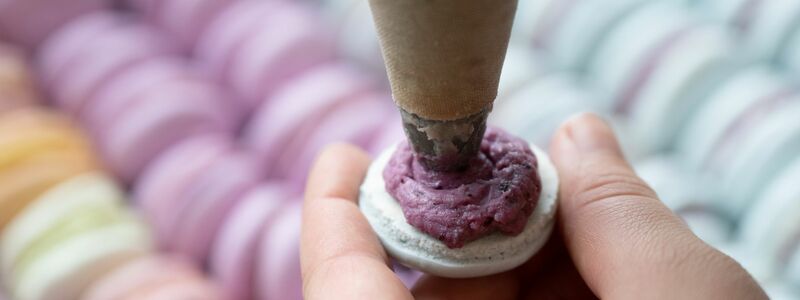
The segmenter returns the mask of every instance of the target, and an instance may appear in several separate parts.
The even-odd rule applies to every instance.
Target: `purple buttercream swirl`
[[[541,190],[541,183],[537,169],[537,159],[526,142],[499,129],[487,128],[479,153],[470,163],[468,169],[458,172],[437,172],[429,170],[422,165],[407,142],[400,144],[385,169],[383,174],[387,190],[399,203],[409,224],[445,243],[449,248],[461,248],[466,243],[496,231],[508,235],[516,235],[522,232],[537,203]]]

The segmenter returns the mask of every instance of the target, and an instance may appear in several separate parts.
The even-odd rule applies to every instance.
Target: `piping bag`
[[[497,94],[498,82],[506,52],[518,0],[369,0],[391,86],[394,101],[401,114],[404,130],[413,149],[424,166],[434,171],[451,172],[464,169],[472,158],[477,155],[486,127],[486,122]]]

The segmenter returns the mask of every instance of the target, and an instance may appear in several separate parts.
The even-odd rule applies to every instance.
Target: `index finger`
[[[301,263],[304,297],[308,299],[334,298],[345,299],[363,298],[368,299],[411,299],[411,295],[400,280],[394,274],[388,264],[388,258],[366,218],[361,213],[357,204],[358,190],[370,163],[368,155],[355,147],[341,144],[337,144],[328,147],[320,154],[310,174],[306,190],[301,238]]]

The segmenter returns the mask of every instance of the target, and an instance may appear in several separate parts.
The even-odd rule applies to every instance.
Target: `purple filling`
[[[479,153],[469,164],[468,169],[457,172],[436,172],[423,167],[407,142],[400,144],[385,169],[383,174],[387,190],[399,203],[409,224],[445,243],[449,248],[461,248],[466,243],[497,231],[507,235],[516,235],[522,232],[537,203],[541,190],[541,184],[537,169],[537,159],[526,142],[499,129],[487,128]]]

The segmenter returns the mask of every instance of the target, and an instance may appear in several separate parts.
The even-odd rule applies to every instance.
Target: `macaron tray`
[[[302,299],[298,252],[302,198],[307,173],[317,152],[331,142],[353,143],[375,154],[403,138],[399,115],[393,105],[370,12],[366,0],[0,0],[0,299]],[[762,0],[759,9],[748,9],[747,0],[535,0],[520,0],[500,87],[490,122],[543,147],[559,123],[576,111],[595,111],[611,121],[638,172],[702,239],[738,260],[777,298],[800,298],[800,222],[795,215],[800,207],[800,109],[800,7],[800,0]],[[410,286],[420,274],[397,265],[397,274]]]

